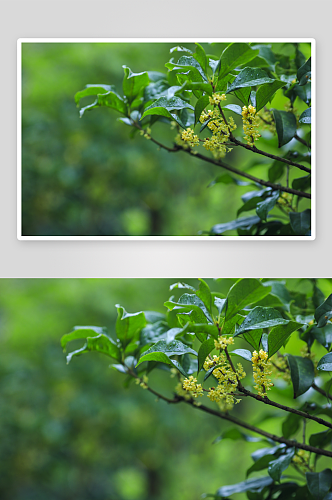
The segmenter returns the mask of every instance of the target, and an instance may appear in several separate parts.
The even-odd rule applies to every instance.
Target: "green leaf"
[[[249,199],[245,202],[243,206],[239,208],[237,212],[237,216],[246,211],[249,211],[254,209],[257,207],[258,203],[260,203],[262,199],[260,196],[256,196],[258,197],[253,197]]]
[[[189,49],[185,47],[181,46],[176,46],[170,49],[170,53],[177,52],[186,52],[190,54],[193,54],[193,52]]]
[[[284,111],[280,111],[276,109],[272,109],[276,126],[276,129],[278,137],[278,146],[279,148],[291,141],[296,133],[297,126],[296,122],[296,118],[294,114],[289,112]]]
[[[246,360],[251,362],[252,358],[252,354],[249,350],[243,349],[237,349],[229,353],[232,355],[236,355],[241,357]]]
[[[295,189],[303,191],[311,187],[311,174],[308,175],[303,177],[302,177],[294,179],[292,183],[292,188]]]
[[[311,107],[307,109],[301,114],[301,115],[299,119],[299,123],[307,124],[311,124]]]
[[[256,302],[260,300],[270,293],[271,289],[268,287],[264,287],[259,280],[251,278],[246,278],[240,279],[230,288],[227,297],[228,304],[226,314],[226,320],[229,320],[245,307]]]
[[[195,43],[196,47],[196,51],[193,55],[193,56],[197,61],[203,69],[205,74],[206,74],[208,65],[208,60],[205,51],[202,46],[198,43],[197,42]]]
[[[194,57],[190,56],[182,56],[176,64],[172,60],[164,65],[170,70],[175,70],[180,69],[189,70],[190,80],[198,82],[201,81],[207,81],[207,78],[202,68],[198,62]]]
[[[270,476],[271,476],[273,480],[278,482],[280,481],[282,472],[287,469],[290,464],[295,453],[295,448],[289,448],[284,455],[282,455],[278,458],[275,460],[271,461],[268,468],[268,472]]]
[[[199,288],[197,292],[196,293],[197,297],[202,301],[205,306],[208,313],[210,316],[212,309],[212,297],[210,289],[206,282],[202,279],[200,278],[198,279],[199,283]]]
[[[149,85],[149,77],[147,72],[137,73],[133,73],[128,66],[123,65],[124,72],[123,89],[123,93],[127,98],[129,103],[131,103],[142,89],[143,88]]]
[[[301,323],[290,321],[288,324],[276,326],[270,331],[268,339],[269,345],[269,358],[273,356],[284,344],[291,334],[303,326]]]
[[[270,462],[273,461],[274,457],[272,454],[268,454],[261,457],[256,461],[254,463],[247,471],[246,474],[247,477],[253,472],[259,471],[265,469],[269,466]]]
[[[171,112],[176,110],[189,109],[194,110],[193,106],[185,101],[178,97],[173,97],[169,99],[165,97],[160,97],[143,112],[142,119],[146,116],[151,115],[158,115],[173,119],[183,128],[185,128],[185,126],[177,115]]]
[[[236,325],[241,324],[245,317],[239,314],[235,314],[237,315],[231,317],[231,319],[224,319],[224,322],[222,326],[222,331],[223,335],[232,335],[234,332]]]
[[[80,109],[79,113],[81,118],[86,111],[98,107],[103,106],[112,108],[121,113],[126,115],[128,113],[127,106],[121,96],[120,97],[116,92],[111,91],[106,93],[100,94],[97,95],[97,99],[91,104]]]
[[[226,93],[229,93],[240,88],[246,87],[250,87],[264,84],[274,82],[275,80],[274,78],[270,78],[265,71],[259,68],[244,68],[235,79],[233,83],[228,87]]]
[[[243,335],[244,339],[257,351],[258,351],[260,347],[259,347],[263,331],[262,329],[257,329],[259,330],[254,330],[246,332]]]
[[[311,359],[307,358],[303,358],[299,356],[295,356],[287,354],[288,363],[290,368],[291,377],[293,385],[294,393],[294,399],[303,394],[311,387],[314,380],[314,367]]]
[[[317,366],[318,371],[319,370],[326,371],[332,371],[332,352],[330,352],[322,357],[319,362]]]
[[[269,328],[278,325],[284,325],[288,324],[290,320],[286,320],[281,316],[280,312],[272,308],[257,306],[248,314],[238,330],[236,332],[234,336],[237,336],[249,330],[255,330],[263,328]]]
[[[228,109],[241,116],[242,116],[242,110],[241,106],[234,104],[230,104],[225,106],[224,105],[223,109]]]
[[[125,348],[130,342],[134,341],[139,340],[139,335],[141,331],[146,325],[146,320],[143,312],[134,313],[134,314],[127,313],[123,307],[117,304],[116,306],[118,314],[116,322],[116,330],[117,336],[120,340],[123,347]]]
[[[214,344],[214,340],[215,339],[211,338],[203,342],[200,347],[198,353],[198,373],[200,372],[206,359],[206,358],[215,347]]]
[[[172,291],[174,289],[186,289],[191,290],[195,292],[196,292],[196,289],[194,287],[183,282],[178,282],[171,285],[170,284],[169,290]]]
[[[318,473],[310,472],[306,472],[307,485],[310,492],[314,498],[314,500],[323,500],[329,491],[331,487],[332,483],[332,472],[330,469],[326,469]]]
[[[300,416],[292,413],[289,413],[285,420],[283,421],[282,426],[282,433],[283,437],[287,439],[294,435],[298,430],[300,426],[302,419]]]
[[[332,294],[330,294],[328,298],[318,307],[316,308],[315,313],[315,319],[317,323],[317,327],[320,328],[324,327],[327,323],[332,317]]]
[[[214,296],[214,304],[215,306],[218,310],[219,315],[221,315],[222,311],[223,311],[227,304],[227,299],[221,298],[217,296]]]
[[[197,100],[195,107],[195,122],[196,124],[199,120],[200,116],[202,112],[209,103],[209,96],[207,95],[205,95],[203,96]]]
[[[251,92],[251,87],[245,87],[239,89],[234,92],[235,96],[245,105],[248,105]],[[241,112],[242,114],[242,111]]]
[[[297,78],[300,86],[304,85],[310,80],[311,76],[311,58],[309,58],[298,70],[297,74]]]
[[[271,102],[274,96],[278,89],[279,89],[286,85],[286,83],[279,80],[275,80],[275,81],[267,83],[264,84],[259,87],[256,93],[256,112],[257,112],[263,108],[268,102]]]
[[[241,493],[247,491],[259,491],[263,488],[272,484],[274,482],[270,476],[266,476],[264,477],[254,478],[232,485],[222,487],[218,489],[217,494],[218,496],[223,497],[231,495],[237,493]]]
[[[237,67],[246,63],[250,61],[259,54],[259,50],[253,50],[248,44],[244,43],[232,43],[225,49],[221,55],[219,62],[219,77],[220,79],[227,75],[231,71]]]
[[[314,447],[323,448],[330,445],[332,441],[332,429],[329,429],[329,430],[321,432],[314,434],[311,435],[309,439],[309,444]]]
[[[273,209],[279,199],[280,193],[279,191],[274,191],[276,192],[272,192],[271,196],[268,197],[264,200],[258,203],[256,207],[256,211],[257,215],[262,219],[260,220],[266,221],[268,213]]]
[[[137,366],[146,361],[154,361],[172,365],[176,367],[184,376],[188,376],[186,372],[177,360],[170,359],[170,356],[177,355],[189,354],[193,354],[197,356],[197,352],[192,349],[181,342],[177,340],[175,340],[167,344],[164,340],[159,341],[146,351],[143,354],[140,358],[136,366]]]
[[[272,165],[269,169],[268,174],[268,178],[270,182],[274,183],[279,179],[281,178],[284,173],[285,167],[285,163],[277,160],[275,160]]]
[[[249,442],[258,442],[265,441],[265,439],[264,438],[252,436],[244,433],[239,430],[239,429],[235,428],[231,428],[222,433],[223,434],[219,436],[214,440],[213,444],[215,444],[225,439],[238,440],[243,440]]]
[[[91,351],[95,351],[99,352],[119,361],[121,360],[121,353],[118,345],[110,338],[103,334],[101,334],[94,337],[88,337],[85,345],[80,349],[72,352],[67,355],[67,363],[69,363],[74,356],[79,355]]]
[[[233,230],[235,229],[240,230],[238,229],[248,230],[255,225],[261,222],[261,219],[257,216],[251,216],[249,217],[245,217],[241,218],[225,223],[217,224],[212,227],[210,233],[213,235],[220,235],[227,231]]]
[[[178,302],[170,301],[165,302],[165,306],[172,310],[176,307],[187,311],[194,310],[200,316],[194,321],[198,322],[203,323],[207,320],[212,324],[212,320],[210,314],[207,309],[205,305],[199,297],[193,294],[184,294],[179,298]]]
[[[75,326],[72,332],[66,334],[61,337],[61,347],[65,353],[66,347],[68,342],[79,339],[85,339],[89,336],[91,337],[100,335],[101,334],[106,334],[106,327],[90,326]]]
[[[115,91],[115,87],[112,85],[96,84],[92,84],[90,85],[86,85],[86,87],[84,90],[80,91],[75,94],[75,103],[78,104],[80,100],[81,99],[87,96],[102,94],[108,93],[110,91]]]
[[[310,232],[311,224],[311,210],[309,209],[304,210],[306,211],[300,212],[291,212],[289,213],[290,221],[291,226],[296,235],[302,235],[306,236]]]
[[[222,364],[218,364],[214,366],[213,366],[207,371],[206,372],[204,376],[204,382],[210,377],[215,369],[222,366]]]

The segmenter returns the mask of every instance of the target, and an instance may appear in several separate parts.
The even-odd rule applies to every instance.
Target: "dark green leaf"
[[[87,96],[102,94],[103,94],[107,93],[111,91],[115,91],[115,87],[112,85],[96,84],[92,84],[90,85],[86,85],[86,87],[84,90],[80,91],[75,94],[75,103],[78,104],[80,100],[81,99]]]
[[[306,236],[310,233],[311,223],[311,210],[309,209],[304,210],[306,211],[300,212],[291,212],[289,213],[290,221],[291,226],[296,235],[302,235]]]
[[[185,128],[185,126],[177,115],[171,111],[181,110],[187,108],[193,110],[195,109],[190,104],[178,97],[172,97],[170,100],[165,97],[160,97],[144,111],[142,118],[149,115],[158,115],[173,119],[183,128]]]
[[[243,206],[239,208],[237,212],[237,216],[246,211],[249,211],[255,209],[262,199],[260,196],[256,196],[258,197],[253,197],[249,199],[245,202]]]
[[[233,429],[229,429],[224,432],[213,441],[213,445],[225,439],[238,440],[243,440],[249,442],[259,442],[264,441],[264,438],[251,436],[246,434],[242,432],[239,429],[235,428],[231,428]]]
[[[319,362],[317,366],[318,371],[319,370],[326,371],[332,371],[332,352],[330,352],[322,357]]]
[[[242,323],[245,317],[239,314],[235,314],[231,319],[225,319],[222,328],[223,335],[232,335],[234,332],[237,325]]]
[[[195,46],[196,44],[196,50],[193,56],[197,61],[203,69],[205,73],[207,72],[208,60],[205,51],[202,46],[198,43],[196,41]]]
[[[222,487],[218,489],[217,493],[220,497],[224,497],[230,495],[247,491],[259,491],[263,488],[272,484],[274,482],[270,476],[264,476],[266,477],[253,478],[233,485],[227,486]]]
[[[246,474],[247,477],[253,472],[259,471],[265,469],[269,466],[270,462],[273,461],[274,457],[272,454],[268,454],[261,457],[256,461],[254,463],[247,471]]]
[[[299,119],[299,123],[310,124],[311,124],[311,108],[308,108],[302,113]]]
[[[318,473],[310,472],[306,472],[307,485],[310,492],[315,500],[323,500],[329,491],[331,487],[332,483],[332,472],[330,469],[326,469]]]
[[[275,183],[277,180],[281,178],[284,173],[285,167],[285,163],[280,161],[276,160],[269,169],[268,173],[268,177],[270,182]]]
[[[298,190],[304,191],[309,188],[311,187],[311,174],[307,175],[308,176],[298,178],[293,180],[292,184],[292,188]]]
[[[205,95],[198,99],[195,106],[195,122],[196,124],[199,120],[200,116],[202,112],[209,103],[209,96],[207,95]]]
[[[253,225],[257,224],[262,220],[257,216],[252,216],[248,217],[245,217],[234,220],[230,222],[219,224],[214,225],[211,229],[211,234],[218,235],[222,234],[227,231],[236,229],[240,229],[249,230]]]
[[[190,56],[182,56],[177,63],[171,61],[165,65],[169,70],[180,69],[189,70],[190,74],[190,80],[198,82],[201,81],[207,81],[207,78],[202,68],[198,62],[194,57]]]
[[[255,330],[249,331],[243,334],[244,339],[256,350],[258,351],[263,331],[262,329],[258,329],[260,330]]]
[[[209,315],[210,313],[211,315],[212,307],[212,297],[210,289],[206,282],[202,279],[200,278],[198,279],[199,283],[199,288],[197,292],[196,293],[197,296],[204,304]]]
[[[323,448],[330,445],[332,441],[332,429],[329,429],[329,430],[321,432],[314,434],[311,435],[309,439],[309,444],[314,447]]]
[[[272,109],[276,126],[276,129],[278,137],[278,146],[279,148],[291,141],[296,133],[297,126],[296,122],[296,118],[294,114],[289,112],[284,111],[280,111],[276,109]]]
[[[289,448],[284,455],[282,455],[278,458],[277,459],[272,461],[269,465],[268,470],[269,475],[271,476],[273,480],[278,482],[280,481],[282,472],[286,469],[287,469],[290,464],[295,453],[295,448]]]
[[[283,437],[287,439],[294,435],[298,430],[303,419],[298,415],[291,413],[290,412],[284,421],[283,420],[282,427],[282,433]]]
[[[320,328],[324,327],[327,323],[327,321],[331,319],[332,317],[332,294],[330,294],[328,298],[318,307],[316,308],[315,313],[315,319],[317,323],[317,327]]]
[[[203,301],[202,301],[198,295],[190,294],[183,294],[179,299],[177,303],[178,306],[186,306],[188,311],[188,309],[192,308],[192,306],[198,307],[204,314],[207,319],[212,323],[212,319],[210,315],[210,313]]]
[[[141,90],[143,88],[149,85],[149,77],[147,72],[137,73],[133,73],[130,68],[124,65],[123,67],[125,76],[123,82],[123,92],[126,97],[130,103],[132,102]]]
[[[198,373],[200,372],[206,359],[206,358],[215,347],[214,344],[214,340],[215,339],[211,338],[202,343],[199,349],[198,354]]]
[[[312,360],[308,358],[303,358],[299,356],[294,356],[287,354],[288,363],[290,368],[291,376],[294,392],[294,399],[303,394],[309,389],[314,381],[314,368]]]
[[[263,70],[259,68],[244,68],[235,79],[233,83],[229,86],[226,92],[227,93],[231,92],[240,88],[261,85],[266,83],[270,83],[275,81],[275,79],[269,77],[267,73]]]
[[[61,341],[61,346],[64,352],[66,349],[67,343],[74,340],[81,339],[85,339],[88,337],[92,337],[97,336],[101,334],[106,334],[106,327],[90,326],[75,326],[71,332],[62,336]]]
[[[252,358],[252,354],[249,350],[243,349],[237,349],[233,351],[230,354],[239,356],[246,360],[251,362]]]
[[[275,191],[268,197],[264,200],[258,203],[256,207],[256,212],[259,217],[264,221],[267,219],[267,216],[269,212],[273,209],[279,199],[280,193],[279,191]]]
[[[72,352],[67,355],[67,364],[71,361],[72,357],[91,351],[95,351],[99,352],[119,361],[121,360],[121,353],[118,345],[110,338],[104,334],[100,334],[100,335],[92,337],[88,337],[85,345],[80,349]]]
[[[269,328],[278,325],[286,325],[291,321],[285,319],[281,316],[280,312],[272,308],[268,308],[257,306],[248,314],[238,330],[236,332],[234,336],[236,336],[249,330],[255,330],[263,328]]]
[[[300,86],[304,85],[310,80],[311,76],[311,58],[309,58],[298,70],[297,74],[297,78]]]
[[[272,357],[284,344],[292,333],[297,330],[303,326],[301,323],[290,321],[288,324],[275,326],[269,333],[269,357]]]
[[[247,106],[249,104],[249,100],[251,91],[251,87],[245,87],[239,89],[234,92],[235,96],[244,104]]]
[[[130,342],[134,341],[139,340],[139,336],[140,332],[146,325],[146,320],[143,312],[140,312],[132,314],[127,313],[123,307],[117,304],[116,306],[118,314],[116,325],[116,330],[117,336],[120,340],[123,347],[125,348]]]
[[[263,108],[268,102],[271,102],[274,96],[278,89],[279,89],[286,85],[286,83],[279,80],[275,80],[275,81],[267,83],[264,84],[259,87],[256,93],[256,100],[257,104],[256,109],[257,112]]]
[[[231,71],[237,67],[246,63],[250,61],[259,54],[259,50],[253,50],[248,44],[244,43],[232,43],[224,50],[220,58],[219,65],[219,78],[223,78],[225,76]]]
[[[239,279],[230,289],[227,296],[228,304],[226,314],[226,319],[228,320],[234,316],[245,307],[258,301],[268,295],[271,290],[269,287],[264,287],[260,281],[256,279],[250,278],[243,279]]]

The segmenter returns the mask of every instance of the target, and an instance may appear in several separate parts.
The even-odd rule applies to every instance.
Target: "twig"
[[[295,139],[310,149],[311,149],[311,145],[309,144],[303,139],[296,134],[294,136]]]

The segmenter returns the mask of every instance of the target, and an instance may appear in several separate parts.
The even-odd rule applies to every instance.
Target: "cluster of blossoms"
[[[296,453],[292,459],[292,462],[296,464],[303,472],[307,471],[308,469],[311,470],[311,468],[309,464],[310,456],[309,452],[306,451],[301,449],[297,449]]]
[[[209,96],[209,101],[211,105],[216,105],[220,104],[221,101],[226,100],[226,95],[224,94],[219,95],[221,94],[214,93],[212,96]]]
[[[287,212],[292,211],[293,211],[292,203],[293,197],[290,193],[284,192],[283,192],[277,201],[278,205],[282,206]]]
[[[147,389],[148,387],[147,382],[148,384],[148,376],[144,374],[142,378],[136,378],[135,383],[144,389]]]
[[[192,397],[196,398],[199,396],[203,396],[203,390],[202,385],[197,383],[197,378],[190,376],[190,377],[184,380],[183,383],[183,389],[188,392],[189,392]]]
[[[262,110],[255,116],[259,118],[260,122],[260,126],[263,130],[267,130],[273,134],[276,133],[276,127],[272,112],[269,110],[265,109],[263,112]]]
[[[218,340],[214,340],[214,344],[216,349],[220,349],[224,350],[228,345],[230,345],[234,344],[234,338],[232,337],[226,337],[220,336],[219,335]]]
[[[194,130],[189,127],[184,131],[182,133],[181,138],[185,143],[191,147],[195,147],[194,146],[199,144],[199,139],[197,135],[195,133],[194,135]]]
[[[259,139],[260,135],[258,129],[260,122],[258,115],[256,115],[256,108],[251,105],[242,107],[242,111],[243,129],[245,134],[244,138],[247,142],[248,145],[253,146],[255,141]]]
[[[147,139],[151,139],[151,129],[152,128],[148,127],[144,130],[142,130],[140,131],[140,135],[141,135]]]
[[[264,397],[267,396],[267,391],[270,390],[273,384],[268,376],[272,373],[271,364],[268,360],[268,353],[262,349],[258,352],[254,350],[252,358],[253,368],[253,374],[254,380],[256,384],[254,387],[258,392],[259,395]]]
[[[277,355],[273,357],[273,368],[274,366],[273,372],[274,376],[282,378],[283,380],[289,383],[291,381],[291,377],[289,367],[286,358],[283,356],[277,356]]]

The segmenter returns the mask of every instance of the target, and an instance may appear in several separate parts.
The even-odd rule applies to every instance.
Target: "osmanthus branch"
[[[215,160],[190,149],[186,149],[180,146],[176,145],[172,148],[169,147],[161,143],[155,139],[151,135],[149,139],[159,147],[169,152],[174,152],[183,151],[189,154],[194,157],[199,158],[207,162],[215,165],[231,172],[237,175],[241,176],[259,184],[267,187],[271,187],[272,189],[290,193],[299,197],[311,199],[311,195],[307,193],[291,188],[282,186],[278,184],[271,183],[271,182],[260,179],[227,164],[220,160]],[[133,122],[133,126],[140,130],[143,130],[141,126],[135,122]]]
[[[330,394],[326,391],[322,389],[314,383],[313,383],[311,387],[316,391],[319,392],[319,393],[332,401],[332,395]]]
[[[295,139],[310,149],[311,149],[311,145],[308,143],[303,139],[296,134],[294,135],[294,139]]]
[[[290,165],[294,166],[308,173],[311,173],[311,169],[302,165],[298,163],[285,158],[274,155],[258,149],[255,145],[251,146],[247,144],[240,141],[233,136],[231,134],[230,139],[230,141],[237,145],[242,147],[253,152],[270,158],[284,163]]]

